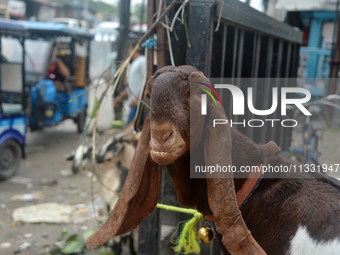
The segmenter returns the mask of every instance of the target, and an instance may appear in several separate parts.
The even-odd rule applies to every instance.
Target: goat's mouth
[[[183,154],[184,150],[184,146],[180,146],[175,149],[173,149],[165,151],[159,151],[155,149],[151,149],[150,154],[151,154],[151,158],[157,163],[161,165],[167,165],[172,163]]]
[[[152,150],[152,153],[158,155],[158,156],[161,155],[166,155],[172,153],[172,151],[170,152],[160,152]]]

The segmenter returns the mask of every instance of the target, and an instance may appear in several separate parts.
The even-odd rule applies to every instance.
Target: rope
[[[150,50],[155,46],[157,45],[157,40],[155,38],[151,38],[147,40],[140,46],[144,47],[145,46]]]
[[[177,245],[174,247],[174,251],[178,253],[188,254],[192,253],[199,254],[200,252],[200,248],[198,243],[197,230],[197,223],[204,220],[203,214],[194,209],[188,209],[180,207],[173,206],[161,204],[158,203],[156,207],[161,209],[194,215],[194,217],[184,223],[182,231],[177,240],[171,242]]]

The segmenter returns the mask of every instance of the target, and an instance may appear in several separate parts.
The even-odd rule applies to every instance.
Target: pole
[[[119,66],[120,64],[123,60],[126,55],[128,55],[129,39],[130,16],[130,0],[121,0],[120,3],[119,8],[119,12],[120,16],[119,17],[120,21],[119,34],[117,41],[117,53],[116,66]],[[119,107],[115,107],[114,111],[115,113],[115,119],[118,120],[122,120],[123,105],[121,103]],[[114,97],[118,96],[121,92],[123,89],[121,85],[123,79],[121,79],[119,84],[118,89],[115,90]]]
[[[332,53],[332,61],[330,62],[331,68],[330,82],[328,90],[328,94],[334,94],[336,91],[337,85],[337,81],[339,69],[340,61],[340,27],[339,20],[340,22],[339,15],[339,9],[338,11],[339,4],[339,0],[337,2],[336,14],[336,18],[334,21],[334,28],[335,26],[334,32],[335,30],[336,32],[336,27],[337,25],[337,33],[336,38],[337,36],[336,42],[333,46]],[[335,36],[335,32],[333,34],[333,39]]]
[[[118,53],[117,57],[117,61],[122,61],[127,54],[128,56],[128,40],[130,21],[130,0],[121,0],[120,3],[119,7],[120,19],[119,36],[117,42],[117,53]]]
[[[142,0],[141,5],[140,21],[140,29],[139,33],[142,34],[142,26],[144,23],[144,16],[145,4],[145,0]]]

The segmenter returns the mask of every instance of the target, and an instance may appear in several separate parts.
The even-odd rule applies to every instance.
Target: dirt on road
[[[92,199],[91,190],[91,179],[88,172],[83,172],[73,176],[70,171],[71,167],[71,162],[65,160],[65,155],[69,153],[77,147],[80,143],[80,135],[76,133],[76,129],[73,123],[66,122],[56,127],[46,129],[42,132],[28,133],[27,136],[26,159],[21,161],[21,166],[16,175],[11,179],[6,181],[0,182],[0,254],[4,255],[17,253],[34,255],[43,254],[48,254],[63,231],[67,231],[68,235],[77,234],[81,239],[84,232],[89,229],[96,230],[99,226],[94,218],[90,216],[91,204]],[[54,224],[50,223],[35,223],[13,222],[12,216],[15,209],[32,205],[39,205],[42,203],[55,203],[62,208],[68,205],[74,206],[69,223]],[[86,250],[84,254],[98,254],[98,250]],[[98,197],[98,189],[96,183],[94,186],[94,197]],[[19,195],[15,199],[14,195]]]

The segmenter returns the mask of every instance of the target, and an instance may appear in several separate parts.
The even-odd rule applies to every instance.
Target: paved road
[[[96,229],[98,226],[94,220],[88,221],[77,224],[21,224],[12,227],[12,213],[14,209],[21,207],[40,203],[53,202],[60,204],[87,204],[91,203],[91,180],[86,172],[64,178],[59,172],[64,169],[69,170],[72,163],[65,160],[65,155],[69,153],[77,147],[81,141],[81,135],[76,132],[76,126],[72,120],[68,120],[57,126],[41,131],[27,134],[26,159],[21,161],[21,166],[15,177],[12,181],[8,181],[0,182],[0,245],[8,241],[12,246],[8,248],[0,248],[0,255],[11,254],[24,243],[29,243],[32,245],[26,250],[22,250],[20,254],[28,254],[32,255],[41,254],[47,254],[48,248],[51,248],[65,227],[70,234],[76,233],[81,235],[87,228]],[[98,127],[101,131],[109,127],[113,116],[110,97],[105,102],[101,111]],[[10,198],[15,195],[34,192],[35,191],[42,191],[46,194],[44,199],[32,201],[11,201]],[[42,179],[56,180],[57,184],[50,186],[46,186],[41,183]],[[28,182],[21,184],[11,182],[14,180],[22,180]],[[98,254],[98,251],[87,251],[86,254]],[[92,103],[94,97],[91,91],[90,100]],[[23,234],[32,234],[32,237],[27,238]],[[98,93],[104,89],[99,88]]]

